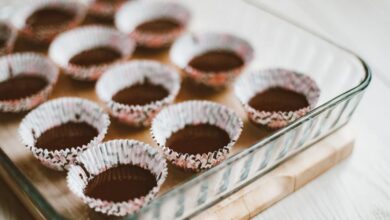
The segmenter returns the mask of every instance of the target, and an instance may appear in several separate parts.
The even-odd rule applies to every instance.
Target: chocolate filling
[[[6,46],[7,40],[6,38],[1,38],[0,36],[0,49]]]
[[[140,32],[159,34],[161,34],[173,31],[179,29],[181,26],[181,24],[175,20],[170,18],[159,18],[149,21],[145,22],[136,27],[136,30]]]
[[[155,101],[161,100],[168,96],[169,94],[168,90],[164,87],[160,85],[153,84],[145,80],[145,82],[141,84],[136,84],[129,87],[123,89],[116,93],[112,98],[113,101],[127,105],[145,105],[151,103]]]
[[[0,83],[0,101],[12,100],[16,99],[20,99],[28,97],[37,93],[44,89],[49,83],[46,78],[38,75],[32,75],[28,73],[21,73],[16,76],[6,80]]]
[[[228,133],[224,130],[214,125],[206,124],[200,124],[196,125],[187,125],[183,128],[173,133],[166,141],[166,146],[179,153],[198,154],[213,152],[218,150],[229,144],[230,140]]]
[[[128,164],[126,165],[120,165],[116,167],[111,168],[99,174],[90,181],[87,185],[84,192],[88,196],[92,198],[115,202],[121,202],[131,200],[142,197],[147,195],[153,187],[157,186],[157,182],[155,177],[150,171],[140,167],[140,166]]]
[[[47,7],[45,8],[39,9],[29,16],[26,21],[26,25],[32,28],[33,29],[38,29],[43,27],[52,26],[58,26],[65,25],[71,22],[75,17],[75,13],[71,11],[59,8]]]
[[[104,46],[100,47],[98,47],[91,49],[83,51],[80,53],[74,56],[70,59],[69,63],[76,65],[89,67],[89,66],[105,64],[111,63],[121,58],[121,53],[117,50],[110,47]]]
[[[285,112],[290,111],[295,111],[309,106],[308,100],[307,100],[305,95],[296,92],[291,90],[286,89],[279,87],[273,87],[257,94],[252,98],[250,99],[249,104],[250,106],[259,111],[265,111],[274,112],[281,111]]]
[[[81,146],[87,144],[94,138],[98,135],[98,130],[94,127],[87,123],[83,122],[68,122],[61,125],[53,127],[47,130],[41,134],[38,138],[36,142],[36,146],[40,148],[51,150],[58,150],[68,148]]]
[[[198,56],[197,56],[191,60],[190,61],[188,65],[195,69],[205,72],[216,72],[227,71],[242,67],[244,63],[243,59],[238,55],[235,53],[231,51],[225,50],[213,50],[204,53]]]
[[[98,0],[95,2],[101,3],[113,5],[123,4],[125,2],[129,0]]]

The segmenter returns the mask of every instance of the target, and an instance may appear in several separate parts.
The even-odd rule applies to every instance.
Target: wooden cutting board
[[[243,219],[250,219],[279,201],[298,190],[306,184],[336,165],[346,158],[352,153],[354,144],[354,137],[350,127],[346,126],[317,143],[313,146],[298,154],[288,160],[275,168],[264,176],[238,191],[234,194],[218,203],[207,210],[199,214],[192,218],[194,220],[201,220],[206,219],[210,220]]]

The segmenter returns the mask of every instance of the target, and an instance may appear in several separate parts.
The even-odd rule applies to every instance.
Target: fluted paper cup
[[[283,127],[306,114],[316,106],[320,95],[320,90],[315,81],[309,77],[309,76],[285,69],[268,69],[264,70],[248,72],[244,74],[236,81],[234,90],[236,96],[239,100],[247,113],[250,120],[255,124],[261,125],[273,129],[275,129]],[[281,111],[274,112],[264,111],[258,111],[248,104],[251,98],[257,94],[271,87],[279,87],[302,94],[306,97],[309,105],[296,111],[289,111],[285,112]]]
[[[115,26],[121,31],[131,35],[140,46],[151,48],[159,48],[168,46],[173,42],[185,31],[191,16],[189,10],[177,3],[160,1],[146,1],[134,0],[126,3],[119,9],[115,17]],[[168,18],[174,20],[180,24],[180,28],[175,29],[177,30],[161,33],[147,33],[136,30],[137,26],[145,22],[160,18]]]
[[[91,147],[96,145],[102,141],[110,124],[109,117],[98,105],[85,99],[67,97],[52,100],[40,106],[28,114],[22,121],[19,127],[19,134],[23,143],[41,163],[53,169],[59,170],[61,171],[69,168],[70,165],[74,163],[78,154]],[[95,128],[98,132],[97,136],[90,140],[89,143],[81,146],[52,150],[40,147],[36,145],[37,140],[43,133],[51,128],[67,123],[68,122],[83,122]]]
[[[195,33],[187,34],[179,38],[172,46],[170,53],[170,58],[173,63],[184,71],[185,75],[196,82],[210,87],[221,88],[231,83],[253,59],[254,53],[252,46],[245,40],[233,35],[225,33],[219,33],[207,32],[205,33]],[[241,58],[244,62],[242,66],[228,71],[210,72],[200,71],[188,65],[190,61],[197,56],[210,51],[217,51],[219,50],[224,50],[233,52]]]
[[[80,80],[89,80],[89,81],[98,79],[103,72],[110,66],[117,63],[123,62],[130,58],[135,48],[135,42],[124,34],[112,28],[104,26],[93,25],[82,27],[65,32],[56,37],[49,47],[49,57],[64,70],[64,73],[69,75],[74,78]],[[109,47],[117,50],[122,56],[119,60],[111,63],[89,66],[82,66],[69,63],[69,60],[74,56],[86,50],[87,50],[102,46]]]
[[[87,10],[86,6],[78,1],[74,0],[36,0],[25,4],[18,10],[15,13],[12,17],[11,20],[12,25],[23,35],[31,39],[42,42],[49,42],[58,34],[64,31],[68,30],[77,26],[84,20]],[[51,26],[47,26],[34,30],[26,24],[27,19],[35,12],[44,8],[56,8],[65,10],[74,13],[74,17],[72,21],[66,24],[62,25]]]
[[[173,68],[167,65],[155,61],[139,60],[117,65],[107,70],[98,81],[96,87],[96,92],[99,98],[105,103],[107,108],[111,115],[120,121],[136,127],[149,126],[155,115],[163,108],[173,102],[179,91],[180,87],[180,77],[178,72]],[[165,98],[143,105],[129,105],[117,102],[111,99],[115,94],[121,90],[136,84],[141,84],[146,81],[146,80],[152,84],[163,86],[168,92],[168,94]]]
[[[6,81],[21,74],[42,76],[42,78],[46,79],[48,84],[40,91],[36,93],[20,99],[4,100],[0,101],[0,112],[18,112],[30,110],[46,100],[48,96],[51,92],[58,79],[59,71],[58,67],[51,61],[46,57],[40,54],[36,53],[17,53],[10,55],[0,57],[0,81]]]
[[[226,159],[232,147],[240,136],[243,126],[243,122],[234,111],[222,105],[207,101],[187,101],[167,107],[160,112],[155,118],[152,123],[151,130],[152,136],[154,140],[162,150],[167,158],[172,164],[185,170],[197,172],[213,167],[225,159]],[[215,151],[195,155],[193,154],[183,153],[174,151],[174,150],[165,144],[167,140],[172,134],[188,125],[196,125],[199,124],[206,124],[213,125],[227,132],[227,133],[231,142]]]
[[[113,140],[98,145],[85,151],[78,157],[77,164],[70,168],[67,177],[68,188],[78,197],[91,208],[98,212],[104,213],[108,215],[123,216],[138,212],[141,208],[150,202],[156,195],[167,176],[167,165],[162,153],[145,143],[133,140]],[[97,198],[93,198],[85,195],[85,189],[90,181],[103,172],[109,169],[118,166],[128,164],[135,165],[150,171],[155,176],[157,184],[145,195],[137,198],[121,202],[108,201]],[[125,179],[131,177],[131,173],[119,173],[113,178],[121,178]]]

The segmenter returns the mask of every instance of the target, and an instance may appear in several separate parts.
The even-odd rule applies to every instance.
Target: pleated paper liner
[[[122,140],[109,141],[98,145],[83,152],[78,158],[78,163],[70,168],[67,177],[68,188],[78,197],[91,208],[98,212],[104,213],[108,215],[123,216],[138,212],[141,208],[150,202],[156,195],[167,176],[167,165],[162,153],[145,143],[133,140]],[[90,197],[85,194],[87,185],[95,178],[99,178],[99,175],[111,168],[117,167],[122,165],[135,165],[151,172],[156,179],[156,185],[149,190],[146,194],[134,199],[129,199],[121,202],[107,201],[103,199]],[[110,180],[127,179],[135,178],[134,173],[130,172],[121,171],[110,175],[100,177],[98,184],[104,182],[109,183]]]
[[[49,51],[49,57],[58,65],[63,69],[65,74],[67,74],[76,79],[89,81],[98,79],[103,72],[110,66],[125,61],[130,58],[135,48],[135,42],[124,34],[112,28],[104,26],[92,25],[74,29],[63,33],[56,37],[50,46]],[[118,51],[122,57],[118,60],[113,62],[105,63],[98,65],[88,66],[76,65],[69,62],[72,57],[86,50],[97,48],[98,47],[107,47]]]
[[[96,87],[96,92],[99,98],[105,103],[107,108],[111,115],[120,121],[129,125],[137,127],[142,127],[149,126],[155,115],[163,108],[172,103],[177,95],[180,88],[180,77],[178,72],[174,68],[155,61],[139,60],[116,65],[106,71],[98,81]],[[121,90],[132,86],[146,83],[147,82],[151,84],[162,86],[168,93],[168,95],[162,99],[154,101],[144,105],[131,105],[117,102],[112,99],[114,95]]]
[[[195,33],[187,34],[179,38],[172,46],[170,53],[170,58],[173,63],[184,71],[184,73],[187,77],[196,82],[210,87],[219,88],[224,87],[233,82],[234,80],[252,60],[254,56],[254,51],[250,43],[240,37],[225,33],[204,32],[206,33]],[[232,52],[241,58],[244,64],[240,67],[225,71],[211,72],[199,70],[189,66],[189,62],[194,58],[209,51],[228,51]]]
[[[109,117],[98,105],[89,100],[78,98],[67,97],[65,98],[60,98],[48,101],[29,113],[22,121],[19,127],[19,134],[23,144],[24,144],[41,163],[53,169],[59,170],[61,171],[69,168],[70,165],[74,163],[78,154],[91,147],[96,145],[102,141],[110,124]],[[91,139],[88,143],[81,146],[65,147],[50,146],[50,148],[42,148],[37,145],[37,139],[45,132],[52,128],[69,123],[69,122],[80,123],[85,123],[96,129],[97,135]]]
[[[274,69],[269,69],[247,72],[241,76],[239,78],[236,82],[234,88],[235,94],[243,106],[248,115],[248,117],[253,123],[273,129],[284,127],[289,123],[303,116],[316,106],[320,95],[320,90],[315,81],[306,75],[289,70],[276,68]],[[305,96],[309,105],[308,106],[295,111],[276,111],[278,112],[261,111],[257,110],[248,104],[249,100],[257,94],[269,88],[273,88],[277,87],[296,92]]]
[[[88,11],[91,15],[100,17],[108,19],[113,18],[116,12],[124,3],[128,1],[129,0],[113,0],[109,1],[105,0],[86,0],[89,2],[88,5]]]
[[[227,158],[228,154],[240,135],[243,127],[243,122],[234,111],[222,105],[207,101],[188,101],[170,106],[161,111],[152,122],[151,131],[153,139],[163,151],[166,157],[172,164],[185,170],[196,172],[211,168]],[[228,144],[215,151],[199,154],[192,154],[177,152],[170,147],[166,145],[167,139],[174,133],[188,125],[198,125],[200,124],[206,124],[218,127],[228,134],[230,140]]]
[[[172,43],[186,30],[191,16],[189,10],[180,4],[166,1],[145,1],[135,0],[133,1],[129,1],[120,8],[115,16],[115,26],[121,31],[130,35],[136,41],[138,45],[149,48],[160,48],[169,46]],[[145,22],[151,21],[157,19],[170,19],[178,23],[179,27],[171,31],[169,31],[154,33],[137,30],[137,27]]]
[[[37,0],[24,5],[18,10],[15,13],[12,17],[11,20],[12,25],[24,36],[36,41],[49,43],[57,34],[73,28],[77,26],[82,22],[86,15],[87,10],[86,6],[78,1],[74,0]],[[27,20],[33,13],[37,11],[46,8],[50,8],[59,9],[70,12],[74,15],[73,19],[69,22],[59,25],[48,25],[44,26],[34,29],[27,24],[26,25]]]
[[[54,63],[44,56],[40,54],[36,53],[15,53],[17,54],[8,55],[0,57],[0,81],[5,82],[16,77],[23,76],[23,75],[30,76],[38,76],[47,81],[47,85],[42,89],[35,93],[30,94],[25,97],[16,99],[10,99],[0,100],[0,112],[20,112],[29,110],[35,107],[46,100],[48,96],[51,92],[58,79],[59,70]]]

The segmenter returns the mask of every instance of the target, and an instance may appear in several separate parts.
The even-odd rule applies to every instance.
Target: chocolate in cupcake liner
[[[162,110],[155,118],[152,123],[151,129],[151,133],[154,140],[162,150],[169,161],[175,165],[186,170],[198,172],[205,169],[211,168],[227,158],[228,154],[240,135],[243,127],[243,122],[234,111],[222,105],[207,101],[188,101],[170,106]],[[198,125],[200,124],[206,124],[215,126],[223,130],[228,134],[230,141],[227,145],[215,151],[199,154],[178,153],[165,144],[167,140],[173,134],[188,125]]]
[[[126,3],[120,8],[115,16],[115,26],[122,32],[130,34],[140,46],[151,48],[159,48],[168,46],[178,38],[186,29],[191,16],[189,10],[179,4],[171,2],[155,1],[142,1],[137,0],[133,1],[130,1]],[[151,21],[155,19],[159,19],[161,18],[172,19],[181,25],[176,30],[160,33],[148,33],[137,30],[138,26],[145,22]]]
[[[37,0],[24,5],[18,10],[14,14],[11,19],[11,22],[16,29],[18,29],[21,34],[31,39],[42,42],[49,42],[58,34],[65,31],[75,27],[79,25],[84,19],[86,15],[87,10],[86,6],[78,1],[72,0]],[[34,30],[26,24],[29,17],[35,12],[39,10],[45,8],[56,8],[65,10],[74,13],[74,17],[71,22],[61,25],[47,25],[36,30]]]
[[[98,212],[104,213],[109,215],[124,216],[138,212],[142,207],[150,202],[156,195],[167,176],[167,165],[162,153],[145,143],[133,140],[113,140],[98,145],[85,151],[78,157],[76,165],[70,167],[67,177],[67,181],[69,189],[86,203],[91,208]],[[111,168],[128,164],[135,165],[150,171],[156,178],[156,184],[146,195],[125,201],[121,202],[107,201],[102,199],[89,197],[85,193],[88,183],[98,175]],[[126,179],[130,173],[117,173],[117,175],[112,175],[111,178]],[[138,189],[130,189],[135,191]],[[110,176],[107,177],[109,181]]]
[[[107,70],[98,81],[96,87],[96,92],[98,96],[106,105],[111,115],[119,120],[132,126],[140,127],[141,126],[149,126],[155,115],[164,107],[172,103],[177,95],[180,88],[180,78],[179,74],[175,69],[161,63],[154,61],[138,60],[117,65]],[[155,85],[161,85],[167,90],[168,94],[165,98],[143,105],[129,105],[112,100],[114,95],[121,90],[137,84],[142,84],[146,81]]]
[[[23,143],[33,154],[37,158],[45,165],[53,169],[60,170],[68,169],[70,165],[74,162],[78,154],[90,147],[94,146],[101,142],[105,136],[109,125],[110,124],[109,117],[98,105],[85,99],[68,97],[55,99],[43,104],[25,116],[19,127],[19,134]],[[55,146],[51,149],[37,147],[37,139],[46,131],[57,126],[71,122],[83,122],[91,126],[96,129],[97,135],[86,144],[80,146],[55,149]]]
[[[253,47],[245,40],[233,35],[224,33],[219,33],[207,32],[205,33],[188,34],[179,38],[173,45],[170,51],[170,58],[173,63],[185,71],[183,72],[191,79],[198,83],[217,88],[225,86],[231,83],[252,60],[254,55]],[[190,61],[197,56],[210,51],[217,51],[220,50],[231,51],[240,57],[243,62],[243,66],[228,71],[210,72],[201,71],[189,66]]]
[[[14,47],[15,42],[17,34],[15,28],[13,27],[9,24],[5,22],[1,21],[0,22],[0,56],[3,55],[10,53],[11,53]]]
[[[56,37],[49,47],[49,57],[62,68],[63,68],[65,73],[79,80],[97,80],[103,72],[110,66],[116,63],[125,61],[130,58],[135,48],[135,42],[123,33],[121,33],[113,28],[95,25],[82,27],[65,32]],[[97,48],[98,47],[107,47],[118,51],[122,56],[119,60],[104,64],[89,66],[83,66],[72,64],[69,62],[72,57],[86,50]]]
[[[8,55],[0,57],[0,83],[5,83],[7,80],[22,76],[38,76],[47,81],[47,85],[37,92],[28,95],[22,98],[14,99],[15,98],[0,100],[0,112],[18,112],[30,110],[46,100],[48,96],[51,92],[58,79],[59,71],[58,67],[50,60],[46,57],[40,54],[36,53],[15,53],[17,54]],[[13,88],[18,89],[17,86]]]
[[[275,68],[277,69],[270,69],[248,72],[239,77],[235,84],[235,94],[243,106],[248,115],[249,119],[254,123],[260,125],[273,129],[284,127],[289,123],[303,116],[313,109],[317,103],[320,95],[320,90],[315,81],[308,76],[303,74],[288,70]],[[271,112],[269,111],[259,111],[249,105],[249,101],[257,94],[270,88],[274,88],[279,87],[288,90],[296,92],[305,96],[308,103],[308,106],[295,111],[275,111]]]

